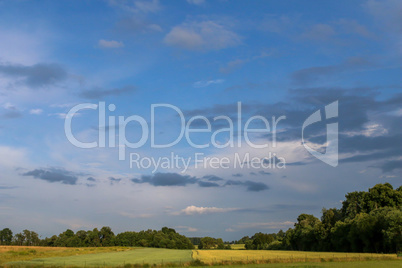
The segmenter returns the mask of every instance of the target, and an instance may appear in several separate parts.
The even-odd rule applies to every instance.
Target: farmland
[[[402,260],[397,260],[397,254],[380,254],[312,252],[288,251],[250,250],[185,250],[150,248],[109,247],[91,248],[68,248],[46,247],[33,247],[1,246],[0,251],[0,265],[8,267],[24,267],[29,266],[48,267],[122,267],[131,264],[163,266],[167,264],[179,266],[187,265],[191,262],[206,265],[218,265],[222,267],[244,267],[244,263],[249,267],[345,267],[401,267]]]
[[[397,268],[401,267],[401,261],[358,261],[354,262],[343,262],[321,263],[288,263],[252,264],[248,264],[247,267],[256,268],[298,268]],[[244,268],[246,265],[233,265],[231,266],[218,266],[221,268]]]
[[[397,254],[382,254],[360,253],[343,253],[321,252],[311,252],[291,251],[257,250],[194,250],[193,258],[198,259],[203,262],[209,264],[227,262],[267,262],[265,261],[282,263],[285,262],[303,262],[334,261],[351,261],[371,259],[397,259]]]
[[[72,248],[69,252],[67,248],[60,251],[56,250],[48,250],[45,248],[38,248],[37,249],[38,254],[22,255],[17,255],[13,260],[2,259],[9,254],[7,252],[3,252],[0,258],[1,264],[12,265],[18,265],[28,266],[32,265],[49,266],[75,266],[79,267],[90,266],[109,266],[113,267],[118,266],[122,266],[126,264],[152,264],[175,263],[179,264],[192,261],[191,255],[193,251],[189,250],[175,250],[151,248],[104,248],[109,250],[99,251],[92,249],[86,251],[78,248]]]
[[[19,246],[0,246],[0,265],[8,262],[21,261],[28,261],[34,259],[42,258],[59,257],[63,257],[83,255],[98,253],[116,252],[125,251],[130,248],[124,247],[91,247],[81,248],[53,247]]]

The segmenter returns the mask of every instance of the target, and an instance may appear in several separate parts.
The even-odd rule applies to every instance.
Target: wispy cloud
[[[189,50],[199,50],[203,51],[214,50],[218,50],[239,45],[241,42],[241,38],[239,35],[232,31],[222,24],[209,20],[198,22],[187,22],[177,26],[173,27],[171,31],[165,36],[164,41],[167,45],[174,46]]]
[[[35,115],[39,115],[43,113],[43,110],[38,108],[39,109],[32,109],[28,112],[31,114]]]
[[[225,80],[223,79],[216,79],[212,80],[206,80],[198,81],[193,84],[193,87],[198,88],[207,87],[214,84],[220,84],[225,82]]]
[[[239,229],[286,229],[294,226],[295,222],[287,221],[283,221],[285,222],[261,222],[245,223],[241,223],[235,226],[234,228]]]
[[[126,11],[138,14],[139,13],[153,13],[158,12],[161,8],[161,6],[158,0],[139,0],[135,1],[115,0],[109,0],[109,3],[114,6],[116,6]]]
[[[104,48],[119,48],[124,47],[124,43],[122,42],[117,41],[113,40],[106,40],[102,39],[98,41],[98,43],[99,47]]]
[[[153,214],[143,213],[137,213],[127,212],[121,211],[123,212],[119,212],[118,214],[124,217],[127,217],[133,219],[140,218],[144,219],[146,218],[150,218],[154,216]]]
[[[136,87],[130,85],[119,88],[107,89],[99,88],[95,88],[88,90],[82,91],[79,95],[84,98],[91,99],[100,99],[109,96],[115,96],[124,94],[136,91]]]
[[[235,211],[239,210],[239,208],[228,208],[208,207],[199,207],[195,206],[191,205],[193,206],[189,206],[182,210],[178,212],[174,212],[173,215],[198,215],[216,213],[223,213]]]
[[[360,57],[352,57],[341,63],[332,65],[311,67],[303,69],[293,72],[291,76],[293,83],[303,85],[323,79],[338,74],[363,68],[372,65],[370,61],[364,58]]]
[[[180,232],[197,232],[198,230],[197,228],[186,226],[175,226],[175,229],[179,231]]]

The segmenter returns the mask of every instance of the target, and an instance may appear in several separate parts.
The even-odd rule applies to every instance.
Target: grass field
[[[55,266],[81,266],[79,267],[92,266],[100,267],[109,266],[123,266],[126,264],[141,264],[145,263],[149,264],[176,263],[178,264],[192,261],[191,255],[193,251],[189,250],[175,250],[151,248],[133,248],[133,249],[116,252],[106,252],[72,256],[56,257],[32,259],[27,261],[11,262],[7,263],[8,266],[15,265],[21,265],[28,266],[26,265]]]
[[[98,253],[115,252],[125,251],[131,249],[126,247],[99,247],[77,248],[50,247],[38,247],[32,246],[28,247],[22,246],[0,246],[0,264],[16,261],[23,261],[35,259],[39,258],[60,257],[72,256],[92,254]]]
[[[382,254],[360,253],[341,253],[319,252],[284,251],[253,250],[193,250],[193,258],[198,259],[203,262],[209,264],[227,262],[264,262],[269,260],[272,262],[305,262],[312,261],[310,262],[319,261],[341,261],[373,259],[397,259],[397,254]]]

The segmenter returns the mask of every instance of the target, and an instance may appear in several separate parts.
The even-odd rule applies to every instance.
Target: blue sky
[[[323,207],[339,207],[347,191],[364,190],[380,182],[389,182],[396,187],[401,184],[402,150],[401,108],[402,4],[398,0],[332,1],[215,1],[210,0],[146,1],[8,1],[0,0],[0,186],[0,216],[2,224],[18,232],[24,229],[36,230],[43,237],[64,231],[109,226],[116,232],[169,226],[188,236],[213,236],[231,240],[259,232],[273,232],[291,227],[299,214],[305,212],[319,216]],[[118,118],[141,117],[150,127],[153,104],[170,104],[180,110],[186,123],[196,116],[190,128],[205,129],[206,125],[201,116],[211,122],[210,132],[190,134],[193,143],[210,145],[206,148],[195,148],[185,137],[169,148],[153,148],[149,134],[141,147],[125,149],[125,160],[119,160],[119,147],[110,146],[110,136],[117,144],[123,136],[135,144],[144,133],[138,122],[128,123],[124,133]],[[338,166],[331,166],[310,155],[302,144],[302,126],[306,119],[315,112],[338,101],[338,117],[305,128],[305,144],[322,153],[332,144],[326,142],[326,123],[337,123],[339,127]],[[80,110],[72,119],[72,134],[81,142],[97,142],[100,131],[106,130],[106,148],[85,149],[74,146],[65,135],[65,119],[71,108],[84,103],[106,106],[106,120],[113,118],[116,122],[99,126],[98,110]],[[155,139],[157,143],[168,143],[176,139],[182,129],[178,112],[166,107],[155,109]],[[287,117],[278,123],[275,147],[272,132],[249,134],[253,143],[269,145],[261,150],[246,144],[244,131],[238,131],[238,102],[242,108],[242,128],[252,116],[265,117],[272,128],[273,118]],[[130,167],[130,154],[143,159],[171,159],[172,154],[189,162],[189,167]],[[230,166],[236,157],[248,155],[257,159],[283,159],[283,168],[246,167]],[[195,154],[218,159],[228,158],[231,163],[220,167],[195,167]],[[212,120],[217,116],[225,116],[234,122],[235,131],[218,133],[214,137],[220,147],[210,143],[214,133],[229,127],[228,120]],[[250,128],[263,128],[262,120],[254,120]],[[232,138],[236,141],[233,147],[223,146]],[[116,107],[114,111],[107,110],[111,103]],[[243,145],[236,146],[239,136]],[[117,130],[114,136],[109,129]]]

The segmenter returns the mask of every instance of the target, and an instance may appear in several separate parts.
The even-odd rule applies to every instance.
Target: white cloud
[[[177,213],[177,212],[172,214],[177,215],[183,214],[188,215],[204,214],[219,213],[224,213],[239,210],[238,208],[227,208],[207,207],[199,207],[195,206],[191,205],[193,206],[189,206]]]
[[[49,114],[49,116],[55,116],[61,119],[66,119],[68,114],[66,113],[51,113],[53,114]],[[79,113],[74,113],[73,117],[74,116],[81,116],[81,114]]]
[[[241,37],[228,29],[224,25],[211,21],[204,21],[200,22],[185,23],[174,27],[165,37],[164,42],[168,45],[174,46],[190,50],[218,50],[239,45],[241,42]]]
[[[98,45],[103,48],[117,48],[124,47],[124,46],[123,42],[116,41],[114,40],[109,40],[111,41],[102,39],[100,41],[99,39]]]
[[[50,107],[55,108],[70,108],[78,104],[79,103],[61,103],[59,104],[51,104]]]
[[[43,110],[41,109],[31,109],[29,113],[31,114],[38,115],[42,114],[43,112]]]
[[[23,149],[6,146],[0,146],[0,165],[1,167],[12,168],[18,165],[23,165],[21,164],[27,163],[26,158],[27,152]]]
[[[181,232],[197,232],[198,230],[197,228],[186,226],[176,226],[175,229],[179,230]]]
[[[146,26],[148,27],[147,28],[150,30],[158,32],[162,32],[162,29],[160,25],[156,24],[150,24]]]
[[[36,63],[44,58],[46,58],[48,49],[46,49],[48,40],[47,36],[43,32],[37,31],[29,32],[18,29],[8,29],[0,28],[0,57],[3,62],[12,62],[18,64],[30,65]]]
[[[226,80],[222,79],[216,79],[214,80],[208,80],[198,81],[193,84],[193,87],[198,88],[205,87],[209,86],[213,84],[220,84],[224,82]]]

